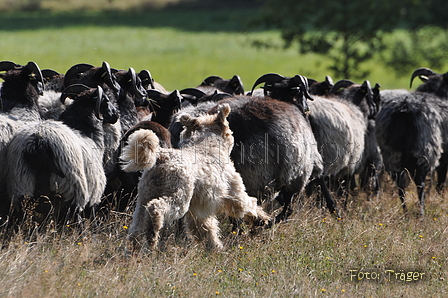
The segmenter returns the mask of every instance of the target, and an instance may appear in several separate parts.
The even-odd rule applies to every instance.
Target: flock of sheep
[[[40,224],[52,218],[58,225],[92,215],[100,209],[124,211],[137,195],[129,237],[137,247],[144,242],[154,248],[157,244],[160,232],[165,223],[184,218],[188,232],[197,240],[205,241],[210,249],[221,249],[217,216],[221,212],[233,218],[242,218],[256,225],[271,225],[287,219],[293,211],[293,199],[316,192],[331,213],[338,213],[338,203],[359,183],[360,188],[373,192],[380,192],[379,172],[385,169],[398,186],[403,208],[406,213],[405,190],[412,178],[417,186],[421,215],[424,215],[425,181],[428,174],[437,171],[437,190],[443,189],[448,165],[448,116],[448,74],[438,74],[426,68],[416,69],[411,78],[419,77],[424,83],[414,92],[403,90],[380,90],[378,84],[372,87],[368,80],[359,85],[345,79],[334,83],[329,76],[322,83],[302,76],[286,77],[272,73],[262,75],[246,94],[239,76],[227,80],[211,75],[196,87],[169,92],[153,80],[149,71],[115,70],[106,61],[99,67],[87,64],[75,64],[63,75],[49,69],[42,70],[33,62],[23,65],[4,60],[0,65],[1,90],[0,135],[0,213],[3,222],[13,229],[30,216],[24,207],[31,202],[34,207],[33,220]],[[262,201],[273,198],[283,207],[272,219],[261,206]]]

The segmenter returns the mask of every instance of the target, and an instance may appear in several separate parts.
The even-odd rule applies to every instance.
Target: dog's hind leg
[[[169,209],[169,205],[167,202],[167,198],[163,197],[162,198],[154,199],[143,205],[137,205],[133,216],[133,220],[129,234],[129,238],[132,242],[134,251],[140,246],[143,235],[146,235],[146,239],[149,247],[154,248],[157,246],[160,235],[160,230],[162,229],[165,219],[165,215]]]
[[[228,196],[221,198],[223,199],[223,203],[222,207],[224,212],[228,214],[229,216],[238,218],[247,217],[261,221],[267,223],[269,220],[269,216],[263,211],[262,207],[257,204],[257,198],[249,196],[246,192],[244,186],[243,182],[240,176],[236,173],[233,178],[230,182],[230,188]]]
[[[216,216],[212,215],[205,217],[200,217],[190,211],[186,214],[185,218],[188,230],[195,240],[201,242],[207,239],[207,248],[210,250],[219,250],[223,248],[222,242],[219,238],[219,228],[218,221]]]

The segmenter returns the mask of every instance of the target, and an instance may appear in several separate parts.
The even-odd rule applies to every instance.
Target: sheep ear
[[[218,118],[222,121],[220,122],[224,122],[229,114],[230,114],[231,109],[229,104],[226,103],[224,104],[219,105],[218,110]]]

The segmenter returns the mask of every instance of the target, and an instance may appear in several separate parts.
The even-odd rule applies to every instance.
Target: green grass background
[[[180,89],[197,85],[207,76],[215,74],[228,79],[235,74],[240,75],[247,91],[259,76],[269,72],[275,72],[287,76],[299,74],[322,81],[326,75],[331,75],[335,81],[344,78],[329,72],[327,68],[330,61],[325,57],[311,54],[300,55],[297,47],[284,49],[279,31],[266,31],[250,25],[257,13],[257,9],[224,10],[180,10],[144,12],[133,12],[9,13],[0,14],[0,60],[9,60],[21,64],[34,60],[42,69],[50,68],[63,73],[71,66],[78,63],[88,63],[99,66],[104,61],[108,61],[113,68],[124,69],[132,67],[136,70],[148,69],[156,80],[168,90]],[[364,66],[372,71],[367,78],[372,83],[380,83],[383,89],[390,88],[408,88],[409,77],[397,77],[391,70],[387,69],[376,58]],[[264,44],[270,43],[271,47],[255,47],[253,43]]]

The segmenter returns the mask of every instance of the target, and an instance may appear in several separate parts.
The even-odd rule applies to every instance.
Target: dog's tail
[[[158,152],[160,148],[159,144],[159,140],[157,136],[153,131],[145,129],[140,129],[130,135],[128,139],[128,143],[123,149],[120,158],[122,162],[121,166],[124,171],[129,172],[134,172],[144,170],[149,170],[156,164]]]

